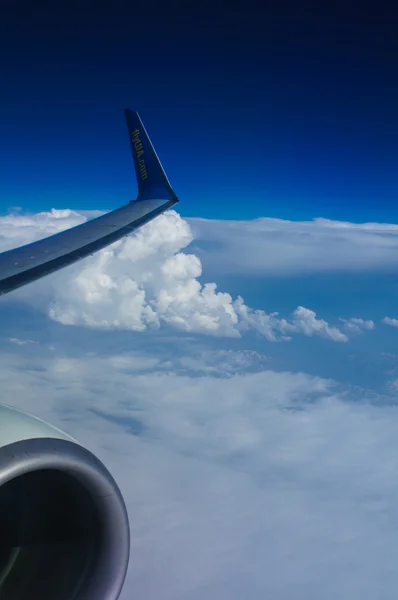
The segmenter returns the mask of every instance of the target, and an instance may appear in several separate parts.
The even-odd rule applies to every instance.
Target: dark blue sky
[[[320,216],[340,219],[397,221],[398,175],[398,17],[392,15],[350,14],[347,10],[326,14],[293,10],[283,4],[283,10],[245,16],[245,10],[222,16],[178,17],[172,14],[125,15],[100,14],[49,16],[34,9],[24,11],[24,19],[8,16],[0,21],[1,108],[0,212],[14,205],[33,211],[56,207],[109,209],[135,196],[135,184],[123,111],[124,106],[138,109],[181,200],[181,215],[226,218],[248,218],[268,216],[296,219]]]

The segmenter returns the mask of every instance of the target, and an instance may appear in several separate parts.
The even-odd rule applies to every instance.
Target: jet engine
[[[0,407],[0,600],[117,600],[122,589],[128,565],[130,544],[128,516],[123,498],[115,481],[103,464],[88,450],[63,432],[34,417],[5,406]]]

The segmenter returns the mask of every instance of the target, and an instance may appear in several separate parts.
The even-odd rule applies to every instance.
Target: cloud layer
[[[348,342],[347,335],[317,316],[315,312],[302,306],[297,307],[289,319],[283,318],[276,312],[268,313],[250,308],[240,296],[234,299],[229,293],[218,291],[216,283],[201,283],[202,265],[198,255],[183,250],[193,243],[193,235],[189,224],[174,211],[170,211],[139,230],[136,234],[117,243],[80,263],[65,270],[40,284],[41,296],[51,318],[65,325],[75,325],[143,331],[149,328],[158,328],[163,324],[190,333],[198,333],[224,337],[240,337],[244,331],[254,331],[270,341],[290,340],[293,333],[321,337],[337,342]],[[1,233],[0,245],[2,249],[24,243],[56,232],[81,222],[86,218],[76,212],[54,210],[49,213],[42,213],[31,216],[15,214],[0,219]],[[19,297],[37,300],[37,284],[19,292]]]
[[[179,351],[179,342],[171,343],[167,363],[154,351],[147,355],[141,351],[104,355],[82,355],[77,347],[71,356],[62,349],[61,340],[55,340],[56,351],[28,344],[22,349],[9,342],[9,353],[0,352],[0,382],[3,395],[17,407],[32,412],[66,430],[100,456],[116,478],[127,501],[131,521],[132,547],[129,575],[122,598],[213,600],[280,598],[287,600],[373,600],[377,597],[392,600],[396,597],[398,536],[396,527],[398,430],[397,407],[394,397],[368,399],[360,389],[355,391],[319,377],[267,370],[256,355],[212,351],[190,356],[194,370]],[[246,368],[252,364],[254,371],[233,373],[236,363]]]
[[[237,274],[244,261],[223,234],[240,231],[231,223],[217,224],[219,250],[206,248],[195,226],[171,211],[128,238],[91,258],[2,299],[3,337],[0,341],[0,385],[3,401],[40,417],[69,432],[102,459],[120,485],[130,513],[132,549],[130,567],[122,599],[225,600],[272,598],[288,600],[354,600],[395,599],[398,585],[396,558],[398,549],[397,516],[398,495],[397,470],[398,438],[396,356],[380,357],[374,341],[387,327],[373,333],[375,321],[361,318],[356,306],[352,306],[354,318],[337,319],[334,327],[311,310],[299,305],[288,318],[249,307],[242,298],[219,291],[214,283],[203,283],[202,260],[223,261],[223,245],[228,243],[235,254]],[[329,268],[339,268],[339,235],[352,250],[358,246],[358,261],[368,233],[378,249],[386,234],[388,253],[378,256],[381,264],[393,247],[390,242],[395,233],[373,227],[316,222],[307,224],[263,220],[241,226],[242,245],[252,240],[250,261],[259,273],[272,273],[269,250],[283,275],[293,271],[294,257],[289,245],[295,243],[300,268],[312,269],[323,244],[330,244]],[[87,217],[67,210],[35,215],[8,215],[0,225],[0,250],[16,246],[82,222]],[[307,354],[309,345],[311,373],[335,365],[337,356],[363,351],[363,360],[347,359],[347,369],[372,372],[378,364],[384,377],[384,396],[328,379],[289,370],[287,354]],[[285,341],[298,334],[342,342],[363,332],[370,336],[350,346],[324,345],[318,363],[315,359],[319,346],[302,337],[296,344],[270,346],[266,341]],[[377,319],[394,311],[384,305]],[[25,301],[45,312],[32,312]],[[383,322],[395,326],[396,320],[388,317]],[[148,331],[148,336],[125,333]]]
[[[278,219],[262,218],[251,221],[218,221],[197,218],[189,220],[195,240],[195,252],[200,256],[205,268],[216,274],[245,274],[249,276],[290,276],[334,271],[347,272],[378,270],[398,271],[398,225],[373,223],[356,224],[318,218],[307,222],[297,222]]]

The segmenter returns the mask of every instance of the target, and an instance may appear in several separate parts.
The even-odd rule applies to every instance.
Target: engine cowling
[[[128,565],[130,544],[128,515],[122,495],[114,479],[99,459],[67,434],[36,418],[6,406],[0,407],[0,600],[117,600],[122,589]]]

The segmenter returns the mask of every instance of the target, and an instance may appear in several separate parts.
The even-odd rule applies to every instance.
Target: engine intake
[[[121,494],[115,481],[102,463],[89,451],[73,441],[56,437],[37,437],[13,442],[0,448],[0,599],[6,600],[117,600],[122,589],[128,565],[130,540],[127,511]]]

